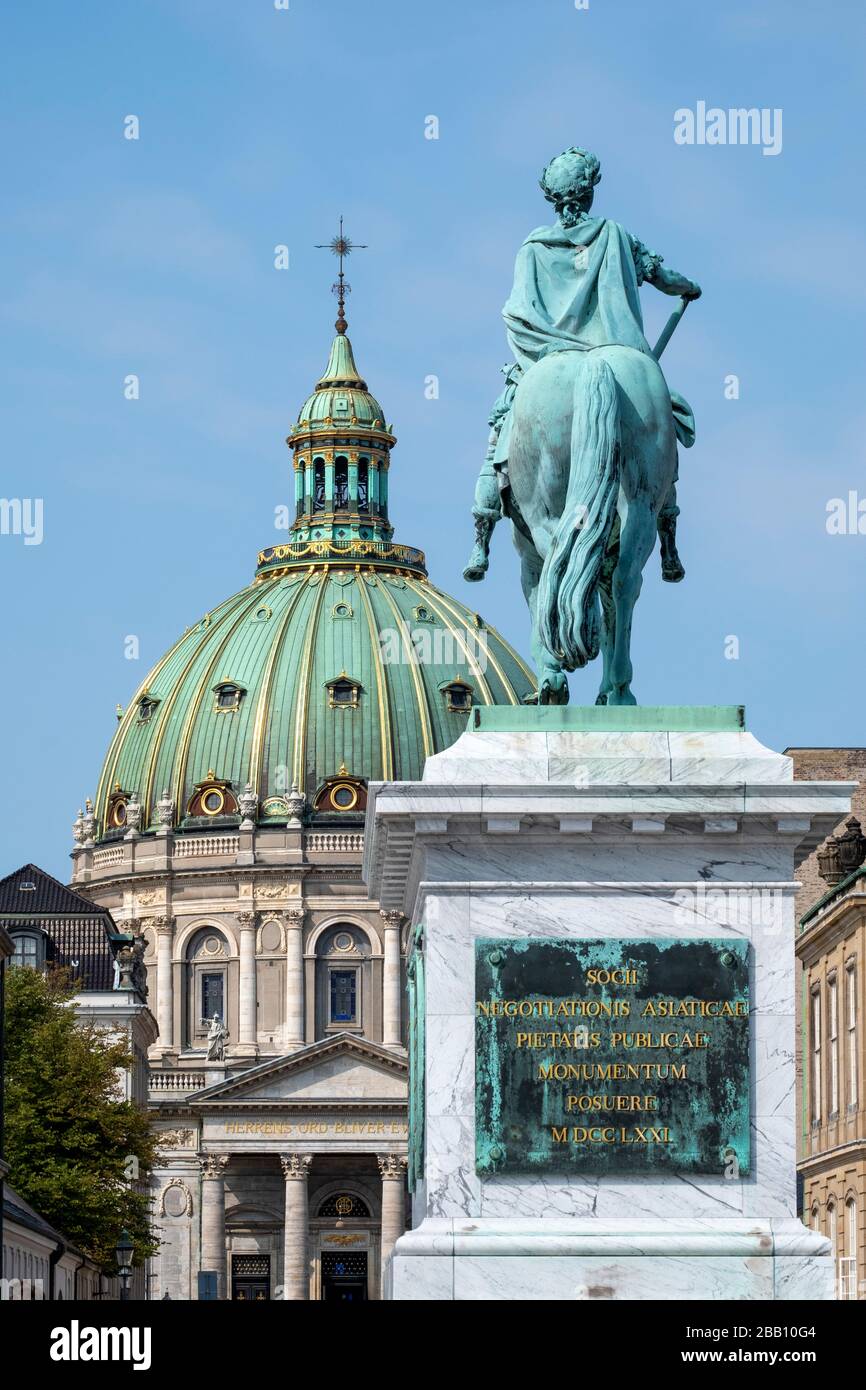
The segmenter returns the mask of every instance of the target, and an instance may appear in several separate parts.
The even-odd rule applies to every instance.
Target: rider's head
[[[545,198],[553,204],[560,220],[564,226],[574,225],[590,208],[593,200],[594,187],[601,180],[600,163],[595,155],[579,147],[571,147],[551,160],[544,170],[540,182]]]

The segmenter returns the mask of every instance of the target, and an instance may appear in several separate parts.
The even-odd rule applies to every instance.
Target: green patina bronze
[[[745,1177],[750,1164],[749,942],[725,937],[690,939],[480,939],[476,941],[476,1168],[483,1175],[565,1173],[594,1175],[700,1173]]]
[[[470,718],[470,729],[490,733],[624,732],[683,733],[708,732],[736,732],[746,729],[744,706],[546,706],[537,708],[513,706],[509,707],[476,707]]]
[[[531,614],[539,704],[568,702],[567,672],[584,666],[602,652],[603,668],[598,704],[635,705],[630,654],[632,613],[641,589],[643,569],[659,535],[663,578],[674,583],[685,577],[676,546],[677,441],[689,448],[694,441],[694,419],[687,402],[669,389],[658,360],[688,302],[701,294],[698,285],[676,272],[614,220],[589,215],[600,173],[597,157],[574,146],[549,162],[541,179],[542,192],[558,214],[554,225],[532,231],[517,254],[513,289],[502,313],[515,362],[505,368],[506,383],[490,414],[491,436],[475,495],[476,544],[463,576],[473,581],[484,577],[491,533],[500,515],[510,516],[521,563],[521,581]],[[639,287],[645,282],[682,300],[653,350],[644,336]]]
[[[409,1087],[408,1124],[409,1129],[408,1150],[408,1183],[410,1192],[414,1192],[424,1171],[425,1107],[425,1031],[426,1003],[423,924],[419,923],[415,927],[407,963],[408,1037]]]

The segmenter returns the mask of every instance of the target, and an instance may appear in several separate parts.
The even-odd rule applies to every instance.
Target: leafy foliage
[[[79,1249],[108,1270],[117,1270],[114,1249],[120,1232],[125,1227],[134,1241],[136,1264],[156,1250],[150,1227],[150,1198],[130,1185],[125,1175],[130,1157],[138,1160],[139,1179],[145,1179],[154,1160],[155,1144],[146,1113],[119,1096],[119,1074],[128,1071],[134,1061],[125,1043],[97,1025],[80,1023],[75,1010],[75,993],[65,972],[13,968],[6,972],[6,1151],[11,1186]]]

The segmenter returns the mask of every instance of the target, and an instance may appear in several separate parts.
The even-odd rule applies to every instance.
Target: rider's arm
[[[679,273],[664,266],[662,257],[657,253],[649,249],[635,237],[629,234],[639,285],[645,280],[665,294],[693,299],[700,297],[701,291],[698,285]]]
[[[682,296],[688,299],[695,299],[701,296],[701,289],[697,284],[681,274],[659,263],[658,267],[650,274],[646,276],[647,280],[662,292],[669,295]]]

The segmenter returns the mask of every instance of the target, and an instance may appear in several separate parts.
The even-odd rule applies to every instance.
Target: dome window
[[[440,688],[445,698],[447,711],[452,712],[467,712],[472,708],[473,700],[473,687],[458,677],[453,680]]]
[[[348,775],[344,763],[337,775],[327,779],[315,797],[313,807],[314,811],[319,813],[326,812],[363,812],[366,808],[366,785],[362,780]]]
[[[212,770],[209,770],[205,779],[197,784],[189,803],[187,813],[188,817],[216,817],[236,815],[238,811],[238,803],[232,792],[230,782],[217,778]]]
[[[259,607],[256,611],[253,617],[253,621],[258,622],[264,622],[269,620],[272,616],[272,609],[266,604]]]
[[[212,689],[215,696],[214,712],[221,713],[236,712],[239,708],[242,697],[246,693],[244,687],[235,682],[223,680]]]
[[[352,607],[343,600],[334,605],[332,609],[332,617],[336,619],[351,619],[354,615]]]
[[[432,624],[436,621],[430,609],[425,605],[422,604],[414,607],[413,614],[417,622]]]
[[[342,671],[338,677],[326,683],[331,708],[353,709],[358,707],[360,693],[362,689],[361,685]]]
[[[149,722],[159,703],[158,699],[148,694],[144,694],[138,702],[138,723],[144,723]]]
[[[108,803],[106,822],[108,831],[115,831],[125,829],[127,825],[127,810],[129,799],[129,794],[121,789],[120,785],[116,784]]]

